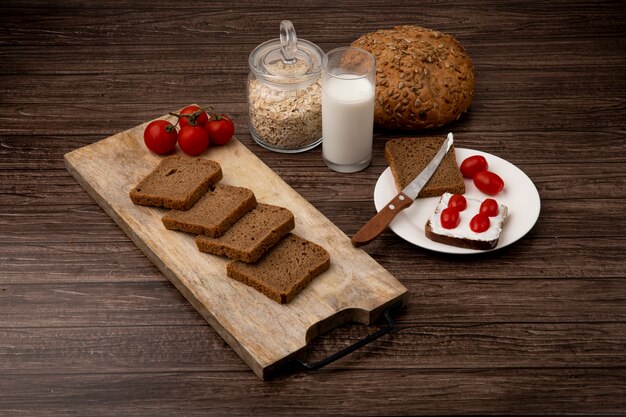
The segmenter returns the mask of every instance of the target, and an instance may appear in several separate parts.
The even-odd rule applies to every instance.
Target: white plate
[[[489,196],[478,190],[471,180],[465,179],[465,196],[481,200],[490,197],[507,206],[509,213],[497,246],[493,250],[499,249],[514,243],[531,230],[538,218],[540,210],[540,199],[539,194],[534,184],[526,174],[514,165],[501,158],[484,152],[461,148],[455,148],[457,161],[459,166],[464,159],[473,155],[481,155],[485,157],[489,165],[489,170],[497,174],[503,179],[505,186],[503,190],[495,196]],[[440,197],[418,198],[412,205],[398,214],[389,226],[392,231],[405,240],[417,246],[439,252],[454,254],[469,254],[480,253],[485,251],[462,248],[448,245],[432,241],[425,236],[425,223],[435,209]],[[398,192],[389,167],[381,175],[376,184],[374,192],[374,200],[377,211],[381,210]]]

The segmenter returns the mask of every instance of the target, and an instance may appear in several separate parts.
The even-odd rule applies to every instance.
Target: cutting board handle
[[[387,308],[384,312],[384,316],[387,322],[387,323],[384,327],[347,347],[323,359],[313,363],[309,363],[297,358],[291,360],[301,367],[307,370],[317,370],[351,353],[390,332],[394,327],[395,323],[391,315],[393,311],[399,309],[402,305],[402,301],[398,301]]]

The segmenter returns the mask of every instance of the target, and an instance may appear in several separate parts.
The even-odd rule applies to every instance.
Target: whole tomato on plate
[[[232,137],[234,133],[234,124],[228,116],[224,115],[217,115],[211,117],[205,125],[204,125],[209,134],[210,139],[212,144],[223,145],[229,142]]]
[[[484,193],[490,195],[495,195],[499,193],[504,187],[504,182],[501,177],[494,173],[490,171],[485,170],[477,173],[473,178],[473,182],[478,189]]]
[[[488,169],[488,164],[485,158],[481,155],[473,155],[463,160],[460,166],[460,170],[463,176],[466,178],[472,179],[479,172]]]
[[[148,149],[160,155],[169,153],[174,149],[178,139],[178,135],[176,129],[170,122],[163,120],[155,120],[148,124],[148,125],[144,131],[144,142]]]

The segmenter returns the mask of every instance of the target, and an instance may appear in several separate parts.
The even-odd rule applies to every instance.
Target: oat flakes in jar
[[[321,63],[324,53],[317,45],[303,39],[297,39],[294,27],[290,21],[284,20],[280,26],[280,38],[262,43],[253,50],[249,57],[250,73],[248,77],[247,92],[249,111],[249,130],[254,140],[263,147],[276,152],[291,153],[302,152],[313,148],[322,142],[321,80]]]

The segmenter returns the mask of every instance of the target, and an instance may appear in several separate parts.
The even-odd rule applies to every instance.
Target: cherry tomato
[[[477,188],[484,193],[491,195],[495,195],[503,189],[504,185],[504,181],[496,174],[490,171],[485,170],[478,173],[474,176],[473,181]]]
[[[208,120],[208,116],[205,111],[201,111],[200,107],[196,105],[190,105],[181,110],[180,115],[192,115],[189,117],[180,117],[179,122],[181,128],[188,125],[196,126],[203,126]]]
[[[148,149],[158,154],[165,154],[171,152],[175,147],[178,137],[175,127],[170,122],[163,120],[155,120],[148,124],[148,125],[144,131],[144,142]]]
[[[212,143],[218,145],[223,145],[229,142],[232,137],[234,133],[234,124],[230,118],[224,115],[219,115],[211,118],[205,125],[205,127],[208,132]]]
[[[490,226],[490,221],[488,216],[484,214],[479,213],[472,218],[470,222],[470,227],[473,232],[480,233],[486,231]]]
[[[485,214],[486,216],[491,217],[497,216],[499,211],[499,207],[497,201],[493,199],[487,198],[481,204],[479,211],[481,214]]]
[[[464,196],[459,194],[455,194],[450,197],[448,204],[448,207],[453,208],[454,208],[460,212],[461,211],[465,210],[467,206],[467,202]]]
[[[206,150],[209,144],[209,138],[208,133],[202,126],[193,126],[189,125],[182,128],[179,132],[179,146],[185,153],[191,156],[196,156]]]
[[[440,218],[442,227],[446,229],[453,229],[457,227],[460,222],[460,218],[459,211],[453,208],[449,207],[443,210],[442,210]]]
[[[479,155],[475,155],[467,158],[462,162],[460,168],[462,175],[466,178],[472,179],[479,172],[488,169],[488,164],[486,160],[483,156]]]

